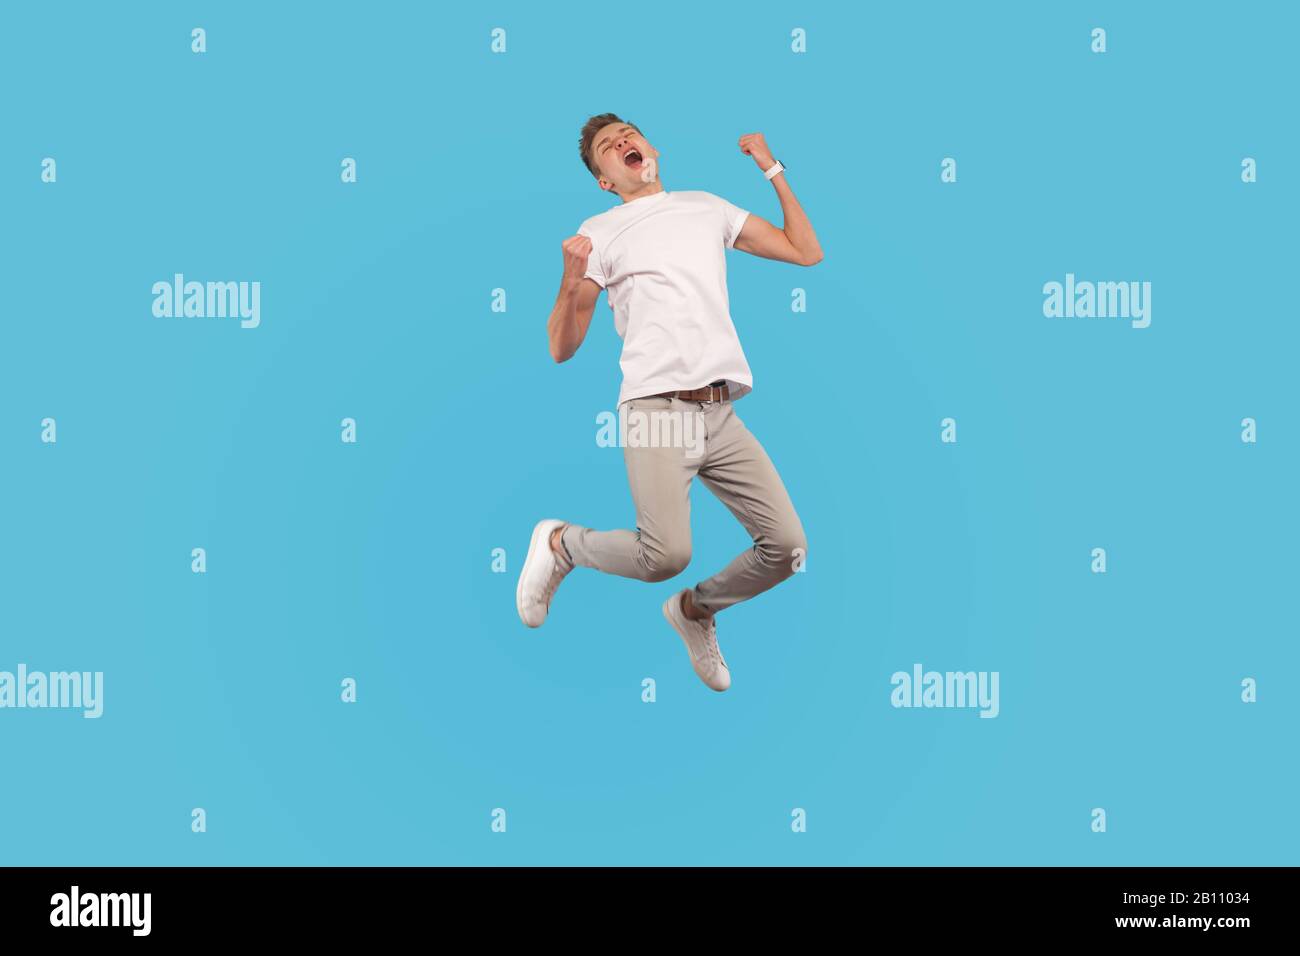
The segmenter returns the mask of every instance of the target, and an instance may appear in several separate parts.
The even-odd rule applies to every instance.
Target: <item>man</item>
[[[637,530],[598,531],[550,518],[536,524],[517,587],[517,608],[526,626],[542,625],[559,582],[577,565],[647,581],[663,581],[683,571],[690,559],[689,487],[697,475],[747,529],[755,544],[717,574],[668,598],[662,613],[684,641],[697,675],[712,689],[725,692],[732,679],[717,642],[715,614],[788,578],[807,552],[802,525],[771,460],[734,411],[732,403],[752,390],[752,377],[729,313],[724,249],[733,248],[765,258],[811,267],[823,258],[816,235],[761,134],[743,135],[738,144],[774,186],[785,218],[782,229],[706,191],[665,191],[658,174],[658,152],[635,126],[608,112],[592,117],[582,129],[580,156],[602,189],[619,195],[623,204],[583,221],[575,236],[563,241],[564,277],[548,326],[551,356],[559,363],[572,357],[585,338],[600,290],[605,289],[623,345],[619,416],[671,417],[681,425],[673,435],[693,435],[693,441],[624,441],[624,457],[637,516]]]

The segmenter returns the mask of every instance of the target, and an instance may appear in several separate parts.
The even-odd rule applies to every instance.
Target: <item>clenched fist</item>
[[[774,162],[771,151],[769,150],[764,137],[760,132],[742,136],[739,141],[739,145],[741,152],[752,157],[760,169],[765,172],[770,169]]]
[[[575,235],[565,240],[562,244],[564,267],[564,277],[565,282],[582,280],[587,270],[589,257],[592,250],[592,243],[589,237],[581,235]]]

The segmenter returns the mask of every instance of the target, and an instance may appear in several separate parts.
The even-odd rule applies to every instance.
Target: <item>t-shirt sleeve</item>
[[[606,272],[602,262],[602,249],[598,238],[584,224],[578,228],[577,234],[585,236],[592,240],[592,250],[588,258],[588,265],[585,277],[594,280],[603,290],[607,284]]]
[[[724,245],[728,248],[732,248],[750,212],[743,209],[720,197],[716,197],[723,215],[723,233]]]

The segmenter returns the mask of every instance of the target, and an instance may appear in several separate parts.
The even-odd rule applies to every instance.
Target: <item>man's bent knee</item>
[[[659,582],[667,580],[681,573],[690,562],[691,554],[689,546],[670,545],[665,547],[646,550],[642,564],[645,580],[651,582]]]
[[[794,573],[806,559],[807,551],[806,537],[801,527],[796,525],[788,528],[781,528],[757,544],[758,553],[764,564],[776,571],[781,572],[783,577]]]

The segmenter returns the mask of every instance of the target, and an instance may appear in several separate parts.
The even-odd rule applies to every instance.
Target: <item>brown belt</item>
[[[719,402],[729,400],[729,387],[725,384],[712,385],[696,389],[671,391],[657,394],[651,397],[675,398],[688,401]]]

